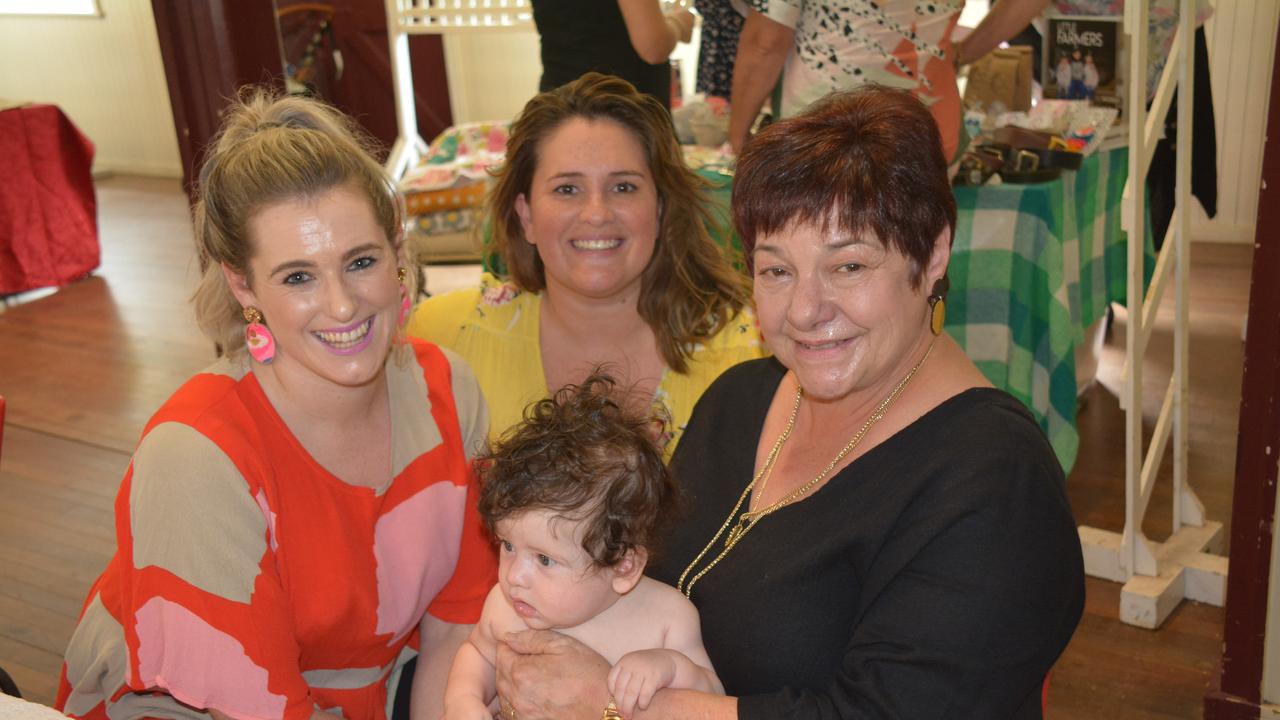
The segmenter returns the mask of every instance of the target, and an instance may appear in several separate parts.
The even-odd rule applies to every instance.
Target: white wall
[[[537,92],[541,72],[539,39],[531,22],[524,30],[446,34],[443,38],[445,60],[452,112],[455,124],[483,121],[510,121]]]
[[[145,0],[100,0],[103,18],[7,16],[0,18],[0,99],[57,104],[96,146],[94,171],[181,177],[181,164],[151,4]]]
[[[1210,56],[1218,150],[1219,203],[1218,216],[1209,221],[1197,203],[1193,203],[1192,235],[1194,239],[1253,243],[1258,205],[1258,195],[1277,28],[1280,17],[1280,3],[1273,0],[1217,0],[1215,12],[1206,25],[1206,37]]]
[[[443,38],[446,68],[453,116],[456,124],[482,121],[511,120],[537,92],[541,72],[539,39],[533,25],[529,24],[524,30],[446,34]],[[690,97],[694,89],[701,28],[695,32],[691,43],[680,43],[671,56],[681,62],[683,94]]]

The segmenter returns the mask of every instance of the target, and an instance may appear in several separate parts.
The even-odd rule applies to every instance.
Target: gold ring
[[[517,713],[514,705],[508,702],[504,702],[504,713],[508,720],[516,720],[517,716]]]

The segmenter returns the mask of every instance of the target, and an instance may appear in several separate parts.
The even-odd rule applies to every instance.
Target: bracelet
[[[611,698],[604,710],[602,720],[624,720],[618,709],[615,701]]]

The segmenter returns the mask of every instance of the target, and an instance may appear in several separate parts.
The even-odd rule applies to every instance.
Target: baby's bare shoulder
[[[660,619],[667,625],[697,621],[698,613],[693,603],[675,588],[645,576],[633,591],[637,606],[642,606],[648,615]]]

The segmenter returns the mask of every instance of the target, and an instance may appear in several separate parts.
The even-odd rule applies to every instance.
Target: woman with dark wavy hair
[[[566,385],[579,383],[599,364],[611,366],[625,384],[665,406],[677,437],[703,390],[727,367],[764,354],[747,303],[746,281],[707,232],[712,222],[702,180],[685,164],[666,110],[619,78],[591,73],[532,99],[512,125],[505,160],[488,201],[494,245],[509,271],[505,280],[485,274],[478,289],[458,291],[427,300],[416,309],[407,332],[458,351],[475,370],[492,412],[494,437],[518,422],[524,407]]]

